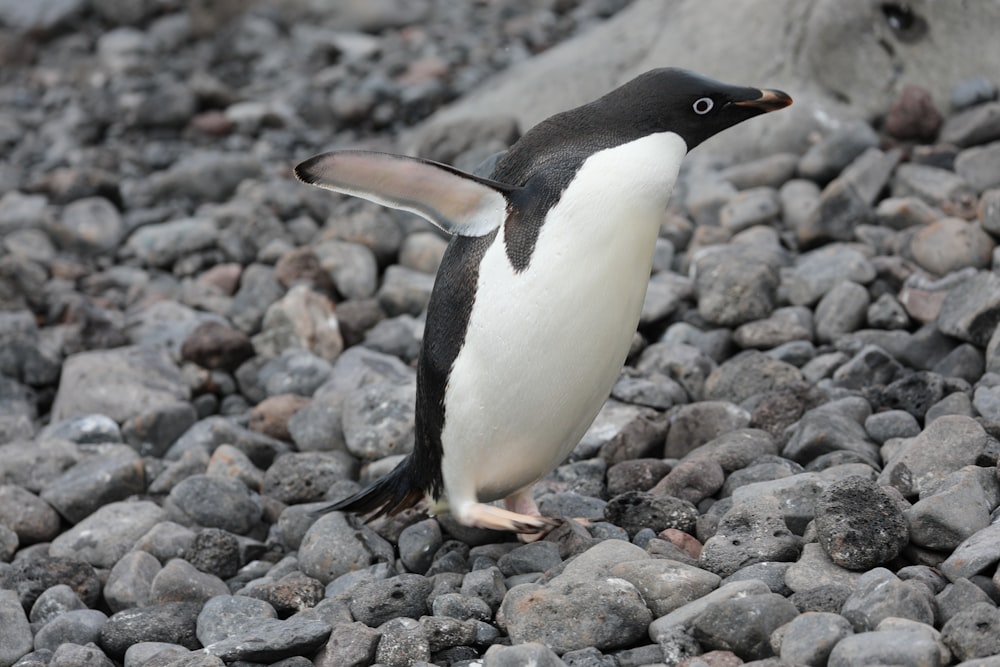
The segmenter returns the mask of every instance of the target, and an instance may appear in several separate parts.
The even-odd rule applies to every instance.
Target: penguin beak
[[[759,91],[761,95],[755,99],[732,102],[732,104],[755,109],[762,113],[770,112],[784,108],[792,104],[792,98],[784,92],[779,90],[764,89]]]

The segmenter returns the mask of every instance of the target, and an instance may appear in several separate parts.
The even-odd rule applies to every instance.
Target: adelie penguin
[[[393,514],[427,499],[431,513],[450,512],[463,525],[525,533],[545,531],[555,522],[539,515],[531,486],[562,462],[592,423],[619,375],[640,317],[660,223],[684,155],[711,136],[752,117],[789,106],[791,98],[781,91],[729,85],[684,70],[665,68],[647,72],[593,102],[548,118],[523,135],[496,163],[488,178],[467,174],[452,167],[420,159],[363,151],[334,151],[299,163],[294,172],[301,181],[421,215],[452,236],[439,269],[427,309],[422,351],[418,362],[414,451],[391,472],[366,490],[326,508],[375,516]],[[504,507],[489,504],[503,498]]]

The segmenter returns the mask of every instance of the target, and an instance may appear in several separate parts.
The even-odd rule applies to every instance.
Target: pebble
[[[235,478],[203,475],[192,475],[179,483],[171,490],[167,500],[167,505],[178,521],[204,527],[220,528],[236,534],[246,534],[260,518],[263,510],[260,499],[248,489],[244,483]]]
[[[773,655],[770,639],[773,632],[799,615],[798,610],[783,596],[768,592],[754,595],[719,600],[709,605],[692,620],[691,633],[706,649],[731,651],[745,661],[764,659]]]
[[[111,615],[101,632],[100,643],[112,658],[121,658],[129,647],[137,643],[154,641],[175,644],[194,650],[200,647],[196,634],[197,617],[203,605],[198,602],[183,601],[123,610]]]
[[[879,631],[856,634],[843,638],[832,650],[827,663],[830,667],[846,667],[859,664],[912,664],[941,665],[940,651],[936,642],[917,633],[906,631]]]
[[[879,478],[879,482],[895,487],[905,496],[917,495],[935,486],[950,473],[968,465],[974,465],[987,443],[989,437],[979,424],[969,417],[946,415],[934,420],[918,435],[903,442],[902,446],[887,462]]]
[[[906,518],[909,525],[910,538],[913,543],[930,549],[951,550],[977,532],[989,526],[991,512],[1000,502],[1000,490],[996,478],[988,469],[975,466],[966,466],[944,477],[906,511]]]
[[[743,567],[754,563],[776,561],[794,561],[801,549],[800,539],[790,531],[783,516],[782,505],[772,497],[763,496],[739,500],[734,498],[734,504],[721,518],[714,535],[705,542],[699,561],[700,565],[722,577],[727,577]]]
[[[925,587],[908,583],[901,580],[885,568],[875,568],[860,576],[857,581],[857,586],[844,603],[840,613],[852,624],[855,632],[864,632],[872,630],[885,618],[903,618],[930,625],[934,624],[934,599],[930,591]]]
[[[816,502],[815,530],[820,543],[835,564],[851,570],[866,570],[888,563],[897,557],[907,543],[910,533],[908,522],[898,502],[874,481],[852,476],[832,483],[824,489]]]

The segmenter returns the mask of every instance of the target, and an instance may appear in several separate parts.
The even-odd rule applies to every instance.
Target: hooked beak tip
[[[792,104],[793,100],[789,95],[782,91],[773,89],[762,89],[761,96],[755,99],[734,102],[735,105],[750,107],[758,109],[762,112],[766,113],[784,108]]]

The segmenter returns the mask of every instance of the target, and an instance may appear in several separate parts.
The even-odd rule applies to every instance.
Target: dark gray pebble
[[[962,661],[993,656],[1000,654],[1000,612],[995,605],[988,603],[978,603],[959,612],[950,618],[943,626],[941,632],[942,639],[957,659]]]
[[[262,618],[248,624],[246,631],[234,633],[226,638],[207,645],[204,650],[207,654],[219,657],[228,662],[239,660],[269,664],[288,657],[310,655],[326,641],[331,632],[331,627],[323,621],[297,618],[282,620],[270,618]]]
[[[192,523],[198,526],[219,528],[237,534],[246,534],[260,519],[263,510],[260,499],[247,488],[244,483],[236,479],[228,477],[201,475],[194,475],[177,484],[171,491],[168,497],[168,507],[177,511],[179,520]]]
[[[925,587],[903,581],[884,568],[874,568],[857,579],[857,587],[845,601],[840,613],[850,621],[856,632],[864,632],[872,630],[884,619],[890,617],[904,618],[930,625],[934,624],[934,595]]]
[[[691,627],[692,635],[708,650],[729,650],[744,660],[755,660],[770,657],[773,653],[770,643],[771,634],[778,628],[796,617],[799,613],[795,606],[783,596],[771,593],[721,600],[710,605],[693,619]]]
[[[675,528],[687,532],[693,531],[697,516],[697,511],[691,503],[676,498],[655,496],[648,492],[630,491],[610,499],[605,509],[605,517],[608,521],[625,529],[632,536],[643,528],[650,528],[657,532],[670,528]]]
[[[873,481],[859,476],[854,476],[831,483],[816,500],[815,530],[820,543],[835,564],[853,570],[865,570],[887,563],[897,557],[909,539],[909,527],[899,502]]]
[[[129,609],[118,612],[109,618],[101,633],[101,644],[111,657],[119,659],[123,656],[127,648],[137,643],[151,641],[166,642],[180,645],[193,650],[201,647],[196,635],[197,616],[203,605],[199,602],[168,602],[158,605]]]
[[[427,600],[432,588],[431,580],[416,574],[402,574],[391,578],[363,584],[352,591],[350,606],[351,612],[355,619],[371,627],[377,627],[392,619],[401,617],[418,618],[427,613]]]

